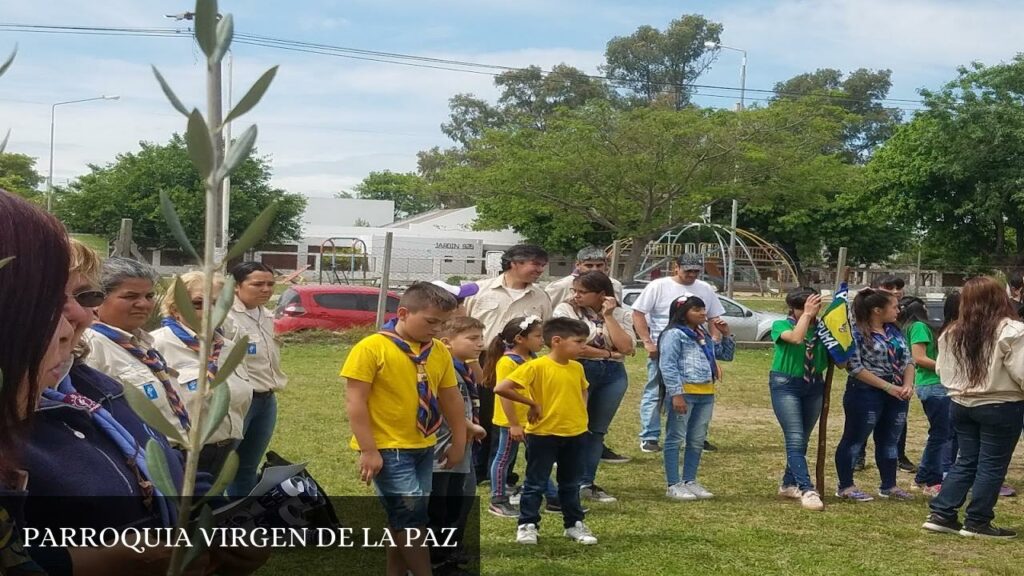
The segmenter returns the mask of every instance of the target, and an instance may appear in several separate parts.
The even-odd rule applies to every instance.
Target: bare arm
[[[446,452],[446,460],[444,467],[449,469],[459,464],[463,459],[465,454],[466,434],[466,421],[464,413],[464,403],[462,394],[457,386],[442,388],[438,391],[438,401],[442,413],[452,432],[452,444]]]
[[[657,344],[652,341],[650,331],[647,322],[645,314],[636,310],[632,310],[634,329],[637,335],[643,344],[645,349],[648,353],[649,358],[654,359],[658,357],[658,353]]]
[[[532,399],[525,396],[518,391],[523,389],[520,385],[513,381],[506,379],[496,385],[494,390],[495,394],[505,399],[527,405],[531,407],[536,407],[536,403]],[[506,411],[506,415],[510,414]],[[511,425],[511,417],[510,422]]]
[[[603,314],[610,338],[616,350],[624,355],[632,355],[635,347],[635,340],[622,326],[614,316],[614,305],[609,309],[603,310]]]
[[[346,393],[346,409],[350,426],[362,452],[368,452],[378,451],[373,437],[369,414],[368,401],[371,385],[370,383],[349,378],[347,382]]]
[[[934,371],[936,366],[935,361],[927,357],[927,344],[923,343],[916,343],[912,345],[912,356],[916,365],[926,369]]]

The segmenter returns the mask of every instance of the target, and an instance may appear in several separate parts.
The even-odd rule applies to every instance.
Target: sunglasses
[[[105,299],[106,295],[104,292],[97,290],[87,290],[74,294],[73,297],[79,305],[85,308],[95,308],[100,306]]]

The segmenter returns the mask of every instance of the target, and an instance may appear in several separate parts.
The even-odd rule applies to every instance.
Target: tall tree
[[[377,172],[372,172],[358,185],[354,189],[360,199],[391,200],[394,204],[394,219],[398,220],[428,211],[438,206],[425,192],[423,179],[415,173],[397,173],[386,170]]]
[[[133,232],[138,243],[143,246],[157,248],[179,245],[172,235],[160,209],[159,193],[166,190],[176,207],[185,231],[193,245],[201,245],[203,240],[204,204],[203,183],[196,169],[191,162],[182,137],[175,134],[167,144],[140,143],[140,151],[118,155],[115,161],[104,166],[90,166],[90,173],[83,175],[58,197],[56,213],[73,232],[98,234],[111,239],[117,236],[121,218],[133,218]],[[232,237],[237,238],[268,204],[279,200],[279,209],[264,242],[275,243],[301,238],[301,218],[306,202],[303,196],[272,187],[269,161],[254,151],[232,174],[231,213],[229,227]]]
[[[13,153],[0,153],[0,188],[19,195],[30,200],[38,200],[42,198],[42,194],[38,189],[45,179],[35,169],[36,159],[25,154]]]

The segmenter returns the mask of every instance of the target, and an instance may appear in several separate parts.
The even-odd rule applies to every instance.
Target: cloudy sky
[[[221,11],[234,13],[236,32],[364,49],[511,66],[570,64],[596,75],[607,40],[646,23],[661,28],[683,13],[699,13],[724,25],[723,43],[749,51],[747,89],[768,89],[778,81],[820,67],[893,69],[892,98],[916,99],[919,87],[937,87],[954,76],[956,66],[976,60],[991,64],[1011,59],[1020,46],[1017,34],[1024,15],[1024,2],[1004,0],[948,1],[926,0],[728,0],[679,2],[664,0],[301,0],[288,2],[221,0]],[[438,128],[447,116],[447,98],[461,91],[492,99],[496,94],[489,75],[420,68],[236,44],[234,76],[237,97],[267,66],[281,64],[276,82],[261,104],[235,127],[236,134],[250,122],[259,124],[259,151],[272,157],[275,183],[291,191],[319,197],[350,189],[372,170],[414,170],[416,151],[448,143]],[[189,106],[203,102],[203,68],[197,47],[187,38],[149,38],[40,34],[0,30],[0,53],[19,45],[17,62],[0,81],[0,126],[13,128],[8,150],[36,156],[44,174],[48,161],[50,103],[116,93],[122,99],[57,107],[54,170],[57,184],[84,173],[88,164],[103,164],[147,141],[161,142],[184,127],[184,119],[169,107],[148,69],[155,63]],[[47,0],[34,2],[5,2],[0,11],[0,23],[147,28],[187,27],[163,17],[193,8],[187,0],[106,0],[102,2]],[[699,83],[738,87],[740,56],[726,51]],[[701,105],[734,106],[735,97],[699,96]]]

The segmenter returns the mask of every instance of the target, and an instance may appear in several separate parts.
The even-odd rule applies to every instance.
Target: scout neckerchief
[[[150,480],[151,476],[148,469],[145,450],[131,434],[102,405],[79,393],[74,387],[70,376],[66,376],[58,385],[56,389],[48,388],[43,390],[43,396],[48,399],[88,411],[92,422],[113,441],[124,457],[129,468],[135,474],[144,500],[148,506],[152,501],[152,497],[156,496],[161,519],[166,527],[175,526],[177,518],[176,511],[171,502],[160,493]]]
[[[478,385],[474,375],[468,364],[460,360],[454,360],[454,366],[457,372],[466,384],[471,402],[472,412],[472,422],[479,425],[480,405],[480,398]]]
[[[527,360],[517,353],[512,350],[514,349],[510,348],[505,351],[503,355],[508,357],[514,362],[518,365],[524,364]],[[536,356],[531,351],[530,355],[530,359],[534,359]]]
[[[187,432],[191,427],[189,414],[183,402],[171,383],[167,368],[166,362],[156,350],[150,349],[144,351],[134,344],[129,337],[117,330],[101,322],[95,322],[90,326],[96,332],[105,336],[128,352],[147,367],[160,382],[164,389],[169,404],[173,412],[177,417],[183,429]]]
[[[680,324],[676,327],[699,345],[708,361],[711,369],[712,377],[712,381],[717,380],[718,373],[713,340],[709,338],[702,327],[699,327],[695,330],[685,325]]]
[[[603,314],[595,311],[588,307],[581,306],[579,309],[583,317],[593,324],[597,329],[596,335],[590,340],[589,344],[594,347],[602,349],[607,349],[607,343],[604,334],[604,330],[605,322]]]
[[[885,335],[872,331],[871,334],[875,343],[884,346],[893,372],[893,384],[896,386],[903,386],[903,371],[906,366],[906,348],[902,333],[894,324],[884,324]]]
[[[805,334],[804,345],[804,374],[803,378],[804,382],[808,384],[812,383],[814,379],[821,375],[815,369],[815,349],[818,342],[817,332],[808,327],[808,335],[812,335],[809,340]],[[797,320],[792,317],[786,318],[791,326],[796,326]]]
[[[187,347],[197,355],[200,353],[200,343],[196,336],[188,330],[172,317],[164,317],[161,321],[162,326],[169,328],[174,335]],[[207,363],[207,378],[210,383],[217,376],[219,358],[224,344],[224,339],[221,330],[218,328],[214,333],[214,344]]]
[[[441,425],[441,416],[437,399],[430,389],[430,384],[426,368],[427,361],[433,346],[433,341],[422,343],[419,354],[414,354],[410,346],[394,329],[397,324],[394,320],[385,324],[378,333],[392,341],[396,346],[408,356],[415,366],[417,375],[417,393],[419,399],[417,413],[417,429],[426,437],[435,433]]]

